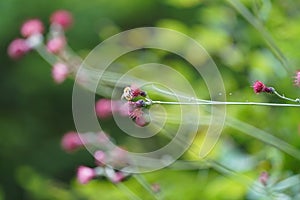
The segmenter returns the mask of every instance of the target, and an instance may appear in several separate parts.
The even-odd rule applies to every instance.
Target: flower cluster
[[[128,107],[128,114],[129,116],[137,125],[142,127],[147,125],[150,122],[149,117],[148,110],[150,107],[152,103],[152,101],[147,97],[147,93],[139,88],[135,87],[136,86],[132,86],[130,87],[126,87],[123,92],[122,99],[124,99],[127,101],[126,104]]]
[[[119,115],[128,117],[132,119],[137,125],[142,127],[147,125],[150,121],[149,118],[148,109],[150,108],[151,104],[152,101],[147,97],[147,93],[139,88],[135,87],[136,86],[132,86],[130,87],[125,87],[121,99],[126,101],[125,103],[121,101],[114,100],[108,99],[101,99],[96,102],[95,107],[96,115],[101,119],[107,118],[111,116],[112,116],[113,112],[119,114]]]
[[[127,152],[121,148],[111,145],[109,137],[104,132],[94,133],[88,133],[80,134],[72,131],[65,134],[62,139],[61,144],[63,149],[68,152],[72,152],[84,146],[88,147],[89,146],[98,147],[96,148],[100,150],[95,151],[93,156],[95,160],[96,167],[92,168],[85,166],[79,166],[77,170],[77,177],[78,181],[82,184],[86,184],[91,180],[95,178],[105,178],[113,183],[118,183],[126,179],[130,174],[121,170],[129,166]]]
[[[44,46],[44,37],[43,35],[45,28],[42,22],[38,19],[32,19],[25,21],[21,27],[20,31],[23,38],[18,38],[12,41],[8,47],[8,54],[11,58],[16,59],[20,58],[30,51],[36,49],[36,50],[41,49],[45,50],[45,52],[54,56],[57,61],[53,66],[52,71],[52,77],[56,83],[62,83],[73,70],[71,66],[66,58],[66,47],[67,43],[64,31],[70,27],[73,22],[73,18],[71,14],[67,11],[63,10],[59,10],[50,15],[50,29],[47,37],[48,39]]]

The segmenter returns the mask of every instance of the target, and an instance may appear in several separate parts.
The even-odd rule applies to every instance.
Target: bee
[[[125,87],[123,91],[122,100],[124,97],[127,101],[131,101],[133,98],[133,92],[131,88],[129,87]]]

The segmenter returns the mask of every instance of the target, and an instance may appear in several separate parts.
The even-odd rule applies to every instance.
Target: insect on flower
[[[125,87],[123,93],[122,97],[121,98],[121,99],[125,98],[126,100],[131,101],[133,98],[132,89],[129,87]]]

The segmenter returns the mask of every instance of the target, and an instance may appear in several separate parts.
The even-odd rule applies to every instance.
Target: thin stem
[[[40,56],[51,65],[53,65],[57,60],[56,56],[55,56],[47,51],[45,45],[43,44],[41,44],[36,47],[35,48],[35,49]]]
[[[249,105],[264,106],[268,106],[287,107],[299,107],[300,105],[294,104],[287,104],[271,103],[251,102],[225,102],[206,100],[200,99],[189,97],[188,97],[181,95],[174,94],[170,92],[160,89],[153,85],[152,84],[152,88],[157,91],[163,94],[184,99],[186,99],[190,102],[178,102],[158,101],[153,101],[150,103],[154,104],[158,104],[177,105]],[[282,95],[278,94],[278,93],[273,87],[274,94],[283,99],[298,103],[300,103],[300,99],[293,99],[285,97]]]
[[[294,99],[283,96],[285,95],[280,95],[274,88],[273,92],[275,95],[282,99],[290,101],[297,103],[300,103],[300,99],[298,98]]]
[[[152,104],[159,104],[176,105],[248,105],[265,106],[270,106],[287,107],[300,107],[300,105],[294,104],[288,104],[270,103],[250,102],[226,102],[212,101],[194,102],[177,102],[159,101],[152,101]],[[300,100],[295,101],[293,102],[297,102]]]
[[[163,94],[179,98],[187,99],[189,101],[204,102],[210,102],[209,100],[197,99],[198,98],[188,97],[183,95],[175,94],[172,93],[161,89],[156,87],[155,85],[152,85],[152,88],[158,92],[161,92],[159,93]]]

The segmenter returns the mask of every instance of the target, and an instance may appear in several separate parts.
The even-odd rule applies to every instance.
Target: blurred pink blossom
[[[11,58],[15,59],[19,59],[20,58],[24,55],[29,51],[30,51],[30,48],[24,39],[16,38],[18,39],[13,40],[8,47],[8,54]]]
[[[268,173],[264,171],[264,172],[261,173],[259,177],[259,181],[265,186],[266,186],[268,181],[269,177]]]
[[[296,86],[300,87],[300,71],[299,71],[297,72],[296,73],[296,74],[294,78],[295,78],[294,82]]]
[[[106,160],[106,156],[105,152],[104,152],[100,150],[99,150],[95,152],[94,155],[95,160],[96,164],[96,165],[103,166],[105,164]]]
[[[38,19],[30,19],[23,23],[22,27],[21,28],[21,33],[24,37],[28,37],[33,35],[36,34],[42,34],[44,30],[44,27],[42,22]]]
[[[118,183],[125,179],[126,177],[126,176],[123,172],[119,171],[115,173],[114,174],[112,177],[110,177],[111,182],[114,183]]]
[[[65,10],[59,10],[55,12],[51,15],[50,20],[50,21],[52,24],[56,24],[59,25],[65,29],[69,28],[73,22],[73,18],[70,12]]]
[[[101,99],[97,101],[95,107],[96,113],[99,118],[106,118],[111,116],[112,114],[112,101],[109,99]]]
[[[52,76],[55,82],[58,83],[58,84],[63,82],[67,77],[69,72],[68,68],[65,64],[61,63],[57,63],[53,66],[52,71]]]
[[[50,53],[54,53],[54,54],[58,53],[62,50],[63,50],[66,44],[66,41],[64,37],[60,36],[61,37],[56,37],[49,40],[47,44],[47,49]]]
[[[96,177],[96,173],[94,169],[84,166],[79,166],[77,170],[77,178],[78,182],[82,184],[86,184],[92,179]]]
[[[72,132],[67,132],[63,137],[61,141],[61,145],[64,150],[68,152],[71,152],[83,146],[84,144],[80,137],[78,133],[71,131]]]

